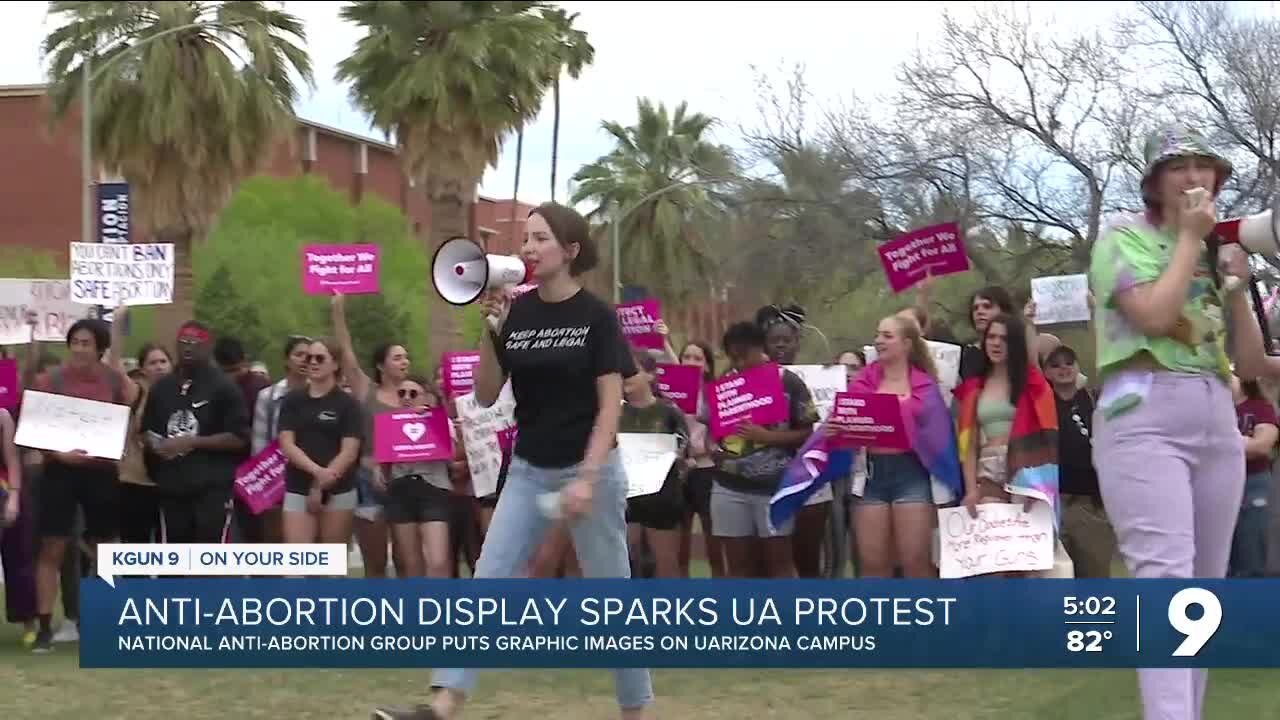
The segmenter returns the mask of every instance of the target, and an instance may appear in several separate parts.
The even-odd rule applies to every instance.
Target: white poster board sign
[[[661,490],[671,468],[677,458],[677,436],[673,434],[639,433],[617,433],[617,439],[622,465],[628,480],[628,498],[654,494]]]
[[[1032,278],[1031,283],[1032,299],[1035,304],[1035,321],[1038,326],[1087,321],[1090,317],[1088,302],[1088,280],[1085,274]]]
[[[456,397],[456,405],[470,476],[475,497],[486,497],[496,493],[502,464],[502,452],[497,432],[514,425],[515,400],[508,382],[503,388],[494,404],[488,408],[480,407],[473,392]]]
[[[1030,512],[1024,512],[1024,501],[1017,499],[1012,503],[978,504],[978,518],[972,518],[964,507],[938,509],[940,545],[939,572],[941,578],[961,578],[999,572],[1048,570],[1054,567],[1055,538],[1053,520],[1049,504],[1035,501]]]
[[[821,421],[825,421],[832,409],[836,394],[843,392],[847,389],[847,372],[844,366],[840,365],[825,366],[821,365],[790,365],[784,367],[799,376],[806,384],[812,396]]]
[[[67,332],[73,323],[89,316],[90,307],[72,302],[70,295],[70,283],[66,280],[32,279],[0,279],[0,345],[16,345],[29,343],[32,333],[26,322],[27,311],[36,311],[35,340],[39,342],[64,342]]]
[[[72,301],[81,304],[108,307],[167,304],[173,303],[175,254],[173,243],[151,243],[147,244],[71,243],[70,276]]]
[[[81,450],[93,457],[120,461],[124,451],[130,412],[128,406],[30,390],[23,393],[22,410],[15,436],[15,444],[24,447],[55,452],[67,452]]]

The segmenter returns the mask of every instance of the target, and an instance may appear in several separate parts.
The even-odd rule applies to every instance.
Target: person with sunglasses
[[[410,357],[405,346],[395,343],[383,343],[376,346],[371,357],[372,379],[365,373],[358,362],[345,316],[345,300],[342,294],[336,292],[330,301],[334,334],[339,346],[339,357],[343,371],[339,379],[364,408],[365,443],[360,463],[356,470],[356,485],[358,493],[358,504],[355,514],[356,530],[366,577],[382,577],[386,576],[389,527],[384,512],[385,494],[375,486],[374,477],[380,470],[372,456],[373,416],[398,409],[401,405],[397,393],[410,370]]]
[[[1069,346],[1059,345],[1046,354],[1044,360],[1044,374],[1053,388],[1058,419],[1060,505],[1062,510],[1061,540],[1072,561],[1076,578],[1106,578],[1111,576],[1111,566],[1117,552],[1116,536],[1106,516],[1093,459],[1093,416],[1095,405],[1092,391],[1081,386],[1077,355]]]
[[[401,565],[403,577],[450,578],[453,574],[450,527],[452,484],[449,473],[450,460],[440,461],[383,464],[375,478],[375,483],[386,496],[385,513],[391,528],[396,558]],[[412,375],[401,382],[397,392],[402,408],[423,411],[441,406],[439,395],[425,378]],[[455,442],[455,457],[461,453],[462,447]],[[452,420],[449,429],[456,436]]]
[[[279,412],[280,447],[287,460],[283,526],[285,543],[346,543],[350,538],[357,499],[355,472],[365,434],[361,409],[354,397],[340,389],[337,381],[342,368],[334,351],[339,344],[328,340],[316,340],[309,346],[307,356],[309,384],[285,396]]]
[[[148,476],[159,489],[162,526],[167,543],[226,543],[231,519],[231,500],[235,471],[249,443],[249,415],[239,388],[211,362],[212,333],[198,322],[187,322],[180,327],[177,338],[178,366],[174,371],[156,381],[147,395],[141,427],[147,447],[146,462]]]

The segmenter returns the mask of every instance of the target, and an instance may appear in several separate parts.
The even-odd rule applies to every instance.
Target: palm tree
[[[409,177],[423,180],[431,209],[430,247],[437,247],[449,238],[469,235],[468,209],[485,168],[496,163],[503,138],[536,116],[545,93],[562,68],[566,42],[578,42],[576,37],[566,37],[549,4],[541,2],[429,2],[361,0],[342,7],[341,16],[365,29],[352,54],[338,64],[337,80],[351,83],[351,97],[377,128],[393,135]],[[449,313],[435,314],[444,336],[457,336]]]
[[[562,8],[551,11],[551,19],[560,26],[563,70],[575,79],[579,77],[582,70],[594,60],[594,49],[587,41],[585,33],[572,27],[579,13],[569,15]],[[551,202],[555,202],[558,164],[558,146],[561,110],[560,73],[557,73],[552,83],[553,107],[553,132],[550,187]]]
[[[665,106],[641,97],[638,101],[638,123],[628,128],[607,120],[603,126],[615,139],[616,149],[580,169],[571,180],[576,186],[570,203],[594,202],[591,219],[618,221],[622,248],[620,259],[623,280],[641,280],[670,300],[679,300],[698,289],[705,289],[713,268],[701,227],[716,221],[721,210],[712,185],[730,178],[735,166],[730,151],[707,137],[716,120],[701,113],[688,113],[687,103],[680,103],[670,115]]]
[[[301,20],[264,2],[190,2],[50,2],[50,14],[64,21],[44,39],[43,50],[50,62],[52,120],[64,120],[81,90],[81,64],[89,57],[92,67],[104,69],[92,83],[93,147],[103,168],[128,180],[135,199],[131,211],[140,227],[151,232],[157,242],[173,242],[176,250],[174,304],[160,308],[156,332],[169,332],[193,313],[191,252],[242,179],[255,174],[294,125],[293,107],[298,95],[295,76],[312,83],[311,61],[302,47],[306,35]],[[149,41],[153,35],[197,23],[201,24]]]

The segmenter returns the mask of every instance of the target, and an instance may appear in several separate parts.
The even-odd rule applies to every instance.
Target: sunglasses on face
[[[420,393],[417,389],[402,389],[397,390],[398,397],[401,399],[415,399],[419,397]]]
[[[306,361],[311,364],[322,364],[328,361],[328,356],[323,354],[308,354],[306,357]]]

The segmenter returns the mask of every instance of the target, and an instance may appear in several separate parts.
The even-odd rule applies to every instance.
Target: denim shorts
[[[358,500],[356,516],[369,521],[376,521],[382,514],[383,508],[387,502],[387,496],[373,485],[374,470],[361,463],[356,469],[356,487]]]
[[[933,503],[930,474],[913,452],[899,454],[868,454],[866,485],[858,502],[871,505]]]

